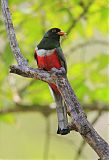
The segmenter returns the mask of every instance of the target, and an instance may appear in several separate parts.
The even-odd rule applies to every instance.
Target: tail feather
[[[67,113],[67,109],[64,101],[63,100],[62,96],[61,95],[56,86],[52,84],[51,86],[50,84],[50,88],[52,92],[52,94],[56,103],[56,108],[58,120],[58,129],[57,133],[60,134],[65,135],[63,134],[68,134],[69,133],[68,124]]]

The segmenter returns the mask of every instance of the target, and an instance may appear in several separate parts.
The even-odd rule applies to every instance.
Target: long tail
[[[56,108],[58,120],[58,127],[57,134],[59,134],[64,135],[69,133],[70,132],[68,126],[67,110],[66,106],[64,102],[60,93],[57,88],[54,84],[50,84],[50,87],[52,91],[52,93],[56,103]]]

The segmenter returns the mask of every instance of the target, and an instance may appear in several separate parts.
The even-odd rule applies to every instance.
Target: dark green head
[[[66,33],[60,30],[62,29],[56,28],[52,28],[46,32],[43,38],[40,43],[39,43],[37,47],[39,48],[37,49],[46,49],[47,50],[56,48],[60,46],[60,36],[66,35],[64,34]]]

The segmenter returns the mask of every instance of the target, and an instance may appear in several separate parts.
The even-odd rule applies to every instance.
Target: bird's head
[[[40,49],[52,49],[56,48],[60,46],[60,36],[64,36],[66,33],[61,30],[62,29],[56,28],[52,28],[50,29],[46,32],[44,36],[40,42],[37,47]]]
[[[47,38],[54,39],[59,41],[60,40],[60,36],[62,36],[66,35],[66,33],[60,29],[58,28],[53,28],[49,29],[45,34],[44,37]]]

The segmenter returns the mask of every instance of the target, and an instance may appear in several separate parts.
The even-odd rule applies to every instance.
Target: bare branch
[[[11,108],[4,108],[0,110],[0,115],[3,115],[11,113],[17,113],[26,112],[24,113],[31,112],[39,112],[43,114],[43,115],[47,117],[52,113],[54,113],[55,110],[49,107],[51,106],[47,105],[43,105],[45,106],[35,104],[31,105],[22,104],[16,103],[15,105],[10,107]]]
[[[76,154],[75,159],[78,160],[80,157],[84,148],[86,144],[86,141],[83,140],[81,143],[79,148]],[[98,109],[98,112],[96,116],[91,123],[93,125],[96,123],[101,116],[102,115],[102,111],[101,110],[99,111]]]
[[[31,68],[27,66],[27,62],[23,57],[21,54],[20,50],[19,50],[15,34],[11,19],[11,17],[8,6],[7,1],[8,0],[1,0],[2,8],[3,13],[6,27],[8,34],[8,35],[10,42],[11,47],[19,66],[12,66],[11,69],[11,73],[19,74],[19,75],[30,78],[37,78],[46,82],[50,82],[56,84],[66,104],[69,109],[71,115],[72,121],[72,128],[78,131],[85,140],[95,151],[101,159],[102,160],[108,160],[109,158],[109,147],[107,143],[105,142],[103,138],[101,138],[92,126],[88,121],[85,114],[82,109],[73,90],[72,89],[64,73],[62,68],[59,70],[56,69],[54,70],[50,73],[36,69]],[[91,0],[89,4],[84,10],[84,11],[80,16],[75,22],[73,25],[74,26],[77,22],[84,14],[88,9],[90,5],[93,1]],[[72,29],[72,25],[71,28],[70,27],[69,31]]]
[[[12,65],[14,66],[10,66],[10,73],[14,73],[24,77],[31,78],[39,79],[46,82],[52,82],[53,83],[54,82],[52,78],[52,75],[48,72],[43,70],[37,69],[32,68],[27,66],[20,66]]]
[[[109,159],[109,147],[107,143],[101,138],[92,126],[88,121],[85,114],[82,109],[73,90],[72,89],[67,79],[62,77],[59,77],[57,80],[57,85],[67,105],[70,111],[71,116],[73,121],[72,122],[72,129],[73,127],[73,130],[75,125],[75,130],[77,130],[85,140],[95,151],[99,156],[102,159],[100,160],[105,160]]]
[[[86,112],[91,111],[98,111],[99,110],[101,112],[105,112],[109,111],[109,104],[107,103],[94,102],[91,104],[83,104],[82,106],[85,111],[86,109]]]
[[[1,0],[2,12],[4,16],[4,20],[6,28],[7,28],[7,32],[11,48],[18,63],[18,65],[27,65],[27,61],[23,56],[21,53],[20,48],[19,49],[18,45],[14,29],[12,21],[10,12],[8,6],[8,0]]]
[[[24,104],[16,103],[15,105],[8,108],[2,108],[0,111],[0,115],[2,115],[10,113],[14,113],[18,112],[16,113],[25,112],[39,112],[45,114],[47,114],[44,112],[50,113],[50,114],[55,112],[55,108],[51,108],[49,105],[45,105],[33,104],[32,105]],[[95,111],[93,112],[97,111],[101,112],[105,112],[109,111],[109,107],[108,104],[102,104],[102,106],[100,109],[99,104],[100,103],[92,103],[94,104],[90,104],[88,105],[84,104],[82,105],[83,109],[87,112],[91,112]],[[46,107],[46,111],[45,109]]]
[[[69,52],[74,52],[79,49],[83,48],[89,45],[104,45],[108,47],[108,41],[103,40],[99,40],[95,39],[95,40],[86,41],[86,42],[78,44],[70,49]]]
[[[67,34],[70,34],[71,31],[80,20],[82,18],[86,15],[91,5],[93,4],[94,0],[90,0],[88,4],[85,6],[84,5],[83,11],[77,18],[73,20],[73,22],[69,28],[68,27]]]

